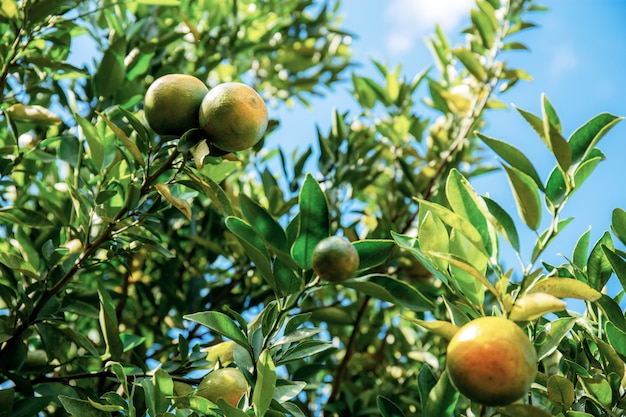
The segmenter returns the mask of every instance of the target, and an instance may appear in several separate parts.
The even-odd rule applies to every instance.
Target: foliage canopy
[[[508,66],[505,56],[528,47],[511,37],[533,26],[528,17],[545,9],[531,0],[476,0],[464,44],[452,45],[440,27],[429,41],[435,66],[408,79],[377,61],[378,79],[353,72],[349,40],[338,19],[339,2],[303,0],[232,1],[144,0],[130,2],[59,0],[0,1],[0,392],[0,415],[23,416],[359,416],[619,416],[625,411],[626,320],[619,304],[623,295],[602,292],[612,276],[626,289],[626,211],[614,209],[611,228],[596,243],[583,233],[561,266],[540,261],[552,241],[570,220],[559,217],[571,196],[605,157],[597,143],[622,118],[602,112],[571,133],[564,132],[555,107],[542,95],[539,114],[516,108],[554,159],[554,169],[543,179],[528,156],[504,140],[481,134],[487,116],[506,107],[497,97],[531,77],[522,69]],[[327,132],[319,128],[315,144],[289,155],[260,141],[251,151],[218,156],[199,144],[194,128],[175,138],[158,136],[146,126],[142,100],[152,80],[170,73],[190,74],[211,86],[234,80],[254,87],[270,105],[304,102],[347,78],[359,112],[333,111]],[[538,375],[525,401],[489,409],[458,394],[444,371],[446,343],[461,325],[485,315],[502,315],[519,323],[539,355]],[[331,235],[350,239],[361,260],[356,276],[338,284],[320,281],[311,268],[316,243]],[[204,375],[221,367],[237,367],[251,387],[236,407],[220,399],[215,404],[196,393]],[[470,180],[491,170],[481,149],[489,149],[499,157],[517,204],[517,213],[508,213],[498,202],[476,192]],[[98,58],[83,66],[74,60],[79,40],[87,40]],[[537,232],[529,260],[518,231],[521,226]],[[505,269],[502,258],[504,244],[521,258],[519,268]],[[419,87],[434,117],[416,113]],[[567,311],[564,299],[583,299],[585,311]],[[281,122],[271,119],[267,138]]]

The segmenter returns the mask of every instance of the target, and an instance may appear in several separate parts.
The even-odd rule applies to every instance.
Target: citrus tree
[[[615,208],[611,228],[593,243],[587,231],[569,249],[548,246],[571,219],[560,217],[567,201],[605,157],[597,143],[622,118],[601,112],[572,132],[563,132],[557,112],[546,96],[538,97],[538,112],[514,108],[553,157],[554,168],[543,178],[526,155],[505,140],[480,133],[489,117],[507,107],[497,98],[531,75],[506,63],[506,55],[528,48],[520,41],[533,13],[546,10],[531,0],[477,0],[462,44],[453,45],[439,27],[429,41],[435,66],[406,80],[397,69],[375,61],[379,77],[366,77],[353,70],[349,39],[338,18],[339,2],[303,0],[231,1],[143,0],[133,2],[51,0],[5,0],[0,3],[0,373],[0,415],[7,416],[400,416],[623,416],[626,327],[620,296],[604,290],[611,279],[626,289],[626,211]],[[346,79],[359,111],[334,111],[305,148],[286,155],[272,110],[276,105],[306,104]],[[484,156],[496,154],[518,205],[515,213],[472,188],[471,179],[492,170]],[[231,89],[233,81],[256,91],[269,109],[267,121],[256,98],[243,106]],[[541,260],[546,251],[572,253],[558,266]],[[520,257],[519,267],[504,267],[504,247]],[[520,227],[535,231],[536,242],[521,241]],[[584,309],[567,310],[566,299],[583,299]],[[431,107],[427,115],[417,111],[419,101]],[[173,82],[159,88],[164,75]]]

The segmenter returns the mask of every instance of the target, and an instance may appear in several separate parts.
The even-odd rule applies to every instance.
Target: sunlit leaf
[[[503,141],[486,136],[479,132],[475,134],[505,161],[515,168],[532,178],[537,186],[541,189],[543,187],[541,179],[534,166],[526,155],[512,145]]]
[[[25,105],[21,103],[15,103],[3,111],[11,117],[11,119],[20,122],[28,122],[41,125],[56,125],[61,123],[63,121],[55,113],[44,107],[39,105]]]
[[[485,203],[469,183],[469,181],[456,169],[452,169],[449,174],[446,183],[445,190],[448,201],[453,211],[468,220],[476,229],[480,235],[483,245],[487,254],[491,256],[496,244],[491,233],[491,229],[488,225],[486,216],[489,212]],[[460,229],[458,232],[463,233]]]
[[[550,355],[555,351],[562,341],[571,330],[576,323],[576,317],[563,317],[551,321],[544,326],[544,331],[547,332],[545,337],[541,339],[541,343],[536,347],[539,360],[541,360]]]
[[[495,37],[495,29],[489,16],[482,10],[471,9],[470,13],[471,19],[474,25],[477,29],[481,38],[483,46],[488,49],[491,49],[493,45]]]
[[[560,375],[552,375],[548,378],[547,385],[548,399],[553,403],[560,404],[567,408],[568,408],[572,405],[576,398],[574,388],[574,384],[568,379]]]
[[[184,316],[185,319],[193,321],[206,327],[218,334],[227,338],[235,342],[245,348],[250,350],[250,347],[246,336],[230,317],[223,313],[215,311],[205,311],[196,313],[188,314]]]
[[[284,230],[279,224],[269,213],[266,209],[246,195],[241,193],[240,198],[240,205],[245,218],[256,231],[268,244],[271,248],[288,253],[287,239]]]
[[[592,249],[587,262],[587,273],[589,284],[594,288],[599,291],[605,286],[612,273],[612,266],[605,253],[605,247],[613,251],[614,247],[612,237],[607,230],[596,243]]]
[[[80,126],[83,134],[88,144],[92,159],[98,168],[102,167],[105,152],[103,140],[94,127],[90,122],[79,115],[75,115],[76,120]]]
[[[273,397],[276,384],[276,369],[270,353],[268,350],[263,350],[260,355],[257,364],[257,377],[252,396],[252,403],[256,415],[261,417],[264,416],[269,407]]]
[[[372,274],[359,278],[351,279],[342,283],[343,287],[352,288],[364,294],[367,294],[380,300],[390,302],[410,309],[414,311],[428,311],[434,306],[433,302],[423,295],[415,288],[404,282],[387,275],[379,274]]]
[[[535,292],[537,293],[530,293],[522,296],[515,301],[508,316],[509,319],[515,321],[531,321],[539,318],[548,313],[566,310],[566,302],[552,295],[545,293]]]
[[[303,269],[310,269],[312,252],[319,241],[329,236],[330,227],[328,205],[326,197],[317,181],[308,173],[299,194],[299,205],[300,209],[298,235],[291,249],[292,256]]]
[[[576,130],[569,138],[569,143],[572,150],[572,159],[574,163],[581,161],[593,148],[606,133],[614,126],[624,118],[605,113],[601,113],[590,120]]]
[[[481,234],[478,231],[469,220],[455,213],[449,209],[439,204],[426,200],[416,199],[422,208],[429,210],[439,218],[443,222],[465,236],[480,250],[486,255],[490,256],[485,250]]]
[[[226,226],[236,237],[239,242],[244,248],[249,258],[255,265],[262,278],[274,289],[276,289],[276,285],[272,271],[270,258],[265,244],[250,224],[241,219],[231,216],[226,219]]]
[[[170,187],[166,184],[162,183],[159,183],[155,185],[156,190],[177,209],[189,220],[192,221],[192,215],[191,204],[187,200],[180,198],[174,196],[171,191]]]
[[[601,404],[606,407],[610,407],[613,399],[613,395],[611,387],[607,380],[602,378],[583,377],[579,376],[579,379],[586,393],[596,400]]]
[[[520,216],[527,226],[533,230],[537,230],[540,224],[541,216],[541,204],[539,194],[539,190],[536,184],[532,178],[526,174],[515,168],[505,166],[505,171],[512,189]]]
[[[354,247],[359,255],[359,271],[364,271],[380,265],[388,259],[392,252],[395,246],[394,240],[372,239],[367,239],[358,241],[352,242]]]
[[[58,398],[65,410],[71,415],[75,417],[110,417],[112,413],[108,412],[99,410],[93,406],[89,401],[70,397],[60,394]]]
[[[491,215],[491,220],[495,227],[508,241],[516,252],[520,253],[520,247],[519,236],[514,222],[510,215],[496,202],[484,196],[483,198]]]
[[[471,51],[464,48],[460,48],[452,51],[453,53],[465,67],[469,72],[475,78],[479,81],[485,80],[487,75],[486,71],[484,67],[480,62],[477,56]]]
[[[459,398],[459,393],[449,379],[447,370],[444,370],[441,374],[438,381],[429,393],[425,406],[425,414],[428,416],[442,416],[440,417],[452,416],[457,402]]]
[[[583,299],[589,301],[597,301],[601,296],[600,292],[592,288],[587,284],[578,280],[570,278],[547,278],[537,282],[537,283],[529,288],[528,293],[541,292],[549,294],[559,298],[574,298]]]
[[[454,336],[459,329],[459,327],[450,322],[441,320],[433,320],[429,321],[408,317],[403,317],[404,319],[412,322],[424,328],[433,333],[443,337],[449,340]]]

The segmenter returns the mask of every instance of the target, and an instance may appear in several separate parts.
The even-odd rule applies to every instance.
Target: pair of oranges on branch
[[[252,88],[240,82],[227,82],[210,89],[198,78],[184,74],[169,74],[156,79],[149,87],[145,95],[144,108],[145,118],[152,129],[159,135],[179,136],[191,129],[201,128],[210,144],[224,152],[235,152],[253,147],[265,134],[268,124],[268,111],[264,99]]]

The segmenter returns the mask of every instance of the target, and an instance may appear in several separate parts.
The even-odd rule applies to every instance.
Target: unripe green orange
[[[447,349],[447,367],[450,380],[457,389],[468,398],[484,405],[491,406],[507,405],[520,399],[527,393],[537,373],[537,355],[534,346],[522,329],[513,321],[500,317],[482,317],[466,324],[452,337]]]
[[[357,251],[350,241],[344,238],[336,236],[332,236],[321,240],[314,249],[312,255],[312,268],[319,278],[333,282],[340,282],[352,277],[358,269],[359,265],[359,256]]]
[[[197,395],[205,398],[215,403],[221,398],[234,407],[237,407],[239,401],[243,395],[247,392],[248,386],[247,382],[243,374],[236,368],[229,367],[216,369],[207,374],[198,386]]]
[[[224,151],[235,152],[250,148],[256,144],[264,135],[268,124],[268,111],[265,103],[259,94],[249,86],[238,82],[229,82],[216,85],[202,100],[199,113],[200,126],[204,129],[210,142],[216,147]]]
[[[181,135],[190,129],[199,127],[199,119],[198,114],[202,100],[209,90],[202,81],[195,77],[183,74],[169,74],[158,78],[150,85],[146,93],[144,103],[144,112],[146,120],[150,126],[159,135]]]

